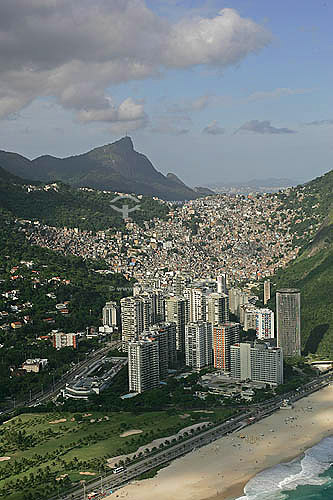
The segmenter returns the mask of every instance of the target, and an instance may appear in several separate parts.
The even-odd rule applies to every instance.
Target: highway
[[[50,497],[50,500],[55,500],[60,497],[63,500],[87,500],[90,492],[97,492],[97,496],[93,496],[94,500],[100,499],[128,483],[135,478],[144,473],[198,448],[206,445],[230,433],[241,429],[272,414],[280,408],[283,400],[288,399],[292,403],[328,385],[333,379],[333,374],[329,373],[321,376],[294,391],[264,402],[259,406],[252,408],[245,412],[227,421],[210,428],[196,435],[156,453],[150,454],[145,458],[133,464],[128,465],[124,472],[117,474],[110,473],[103,478],[95,479],[88,483],[84,487],[74,489],[64,496],[61,497],[55,496]],[[250,416],[254,419],[249,422]]]
[[[120,347],[121,343],[120,341],[112,341],[114,342],[109,342],[101,348],[92,353],[88,354],[87,358],[76,365],[62,376],[61,379],[56,382],[53,387],[48,390],[35,395],[33,398],[20,403],[17,407],[31,407],[42,404],[54,398],[59,394],[60,390],[64,388],[66,384],[74,381],[76,377],[80,377],[92,363],[94,363],[100,359],[111,349],[116,349]],[[15,407],[1,411],[1,415],[5,415],[9,416],[15,412]]]

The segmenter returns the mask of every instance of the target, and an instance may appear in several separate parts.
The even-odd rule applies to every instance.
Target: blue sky
[[[0,48],[0,149],[19,152],[31,158],[44,154],[63,156],[80,153],[122,137],[127,132],[133,138],[136,149],[146,154],[162,173],[174,172],[190,185],[202,185],[271,177],[283,177],[308,180],[331,169],[333,120],[331,83],[333,46],[331,23],[333,16],[333,3],[314,0],[276,0],[203,1],[199,0],[96,0],[94,6],[87,0],[3,0],[0,7],[0,30],[3,42]],[[20,16],[20,26],[16,21],[17,11]]]

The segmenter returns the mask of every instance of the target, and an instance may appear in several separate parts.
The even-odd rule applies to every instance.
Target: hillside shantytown
[[[333,499],[333,236],[332,103],[331,75],[333,2],[311,0],[287,2],[190,0],[0,0],[0,500],[278,500]]]
[[[183,202],[169,202],[159,199],[136,198],[145,211],[124,220],[109,206],[116,196],[126,198],[126,194],[82,188],[70,188],[60,183],[28,183],[2,170],[3,211],[2,216],[3,238],[1,292],[1,348],[3,355],[2,381],[8,380],[2,391],[3,419],[32,409],[39,414],[49,412],[50,422],[70,421],[79,427],[90,417],[91,432],[102,423],[111,433],[110,412],[162,412],[155,416],[160,425],[154,434],[143,436],[140,442],[152,454],[155,440],[167,433],[163,446],[168,446],[176,432],[181,439],[236,418],[243,406],[266,409],[267,401],[274,401],[285,410],[292,407],[290,391],[321,382],[317,375],[331,366],[323,361],[330,353],[330,330],[321,325],[311,283],[302,282],[304,263],[309,261],[314,268],[329,259],[330,248],[327,244],[326,192],[330,176],[274,193],[252,193],[245,195],[214,194]],[[106,451],[101,455],[97,448],[89,461],[84,461],[84,447],[75,464],[68,456],[63,465],[46,471],[46,486],[57,475],[62,492],[76,487],[76,470],[102,468],[106,484],[119,485],[108,479],[108,472],[132,463],[140,452],[138,438],[125,449],[107,445],[103,435],[94,438]],[[87,229],[91,204],[97,201],[110,211],[105,219],[94,215],[99,229]],[[37,215],[33,204],[52,200],[56,224],[49,225],[49,213],[42,211]],[[14,453],[17,446],[29,449],[29,445],[3,441]],[[40,480],[34,477],[35,490],[41,492]],[[72,468],[70,477],[63,471],[63,466]],[[29,417],[26,422],[28,437],[31,433]],[[255,417],[249,416],[241,422],[253,422]],[[64,427],[61,435],[71,432],[69,427]],[[325,271],[322,278],[326,284],[329,277]],[[23,448],[19,453],[23,460],[26,453]],[[30,217],[21,217],[23,208]],[[39,451],[38,439],[32,446]],[[60,438],[53,435],[54,446]],[[14,491],[22,489],[18,481]],[[204,412],[212,412],[207,420]]]

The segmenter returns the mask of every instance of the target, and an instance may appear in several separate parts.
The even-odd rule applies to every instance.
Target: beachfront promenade
[[[311,394],[329,385],[331,380],[333,380],[333,374],[329,373],[321,376],[295,391],[269,401],[267,401],[227,421],[207,430],[180,443],[175,444],[164,450],[151,454],[145,458],[132,464],[128,465],[125,471],[116,475],[111,473],[103,478],[86,483],[84,489],[81,487],[72,491],[61,498],[65,500],[76,500],[88,498],[89,493],[96,492],[95,500],[105,497],[108,494],[124,486],[131,481],[142,474],[162,465],[170,462],[176,458],[183,456],[194,450],[209,444],[218,439],[259,421],[275,412],[280,408],[282,400],[288,398],[292,403]],[[54,499],[59,497],[52,497]]]

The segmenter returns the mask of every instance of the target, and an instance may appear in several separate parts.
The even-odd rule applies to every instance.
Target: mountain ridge
[[[166,200],[184,200],[197,198],[201,195],[183,183],[175,174],[164,176],[161,172],[157,171],[149,159],[143,154],[135,151],[132,139],[127,136],[115,142],[98,147],[82,154],[61,158],[50,155],[44,155],[31,160],[12,152],[0,151],[0,164],[9,172],[20,177],[42,182],[61,181],[76,187],[89,187],[101,190],[111,190],[116,192],[133,193],[159,197]]]
[[[0,214],[6,214],[9,219],[16,218],[34,221],[57,227],[76,227],[83,230],[97,231],[102,230],[114,231],[125,227],[121,214],[115,211],[112,205],[112,201],[115,197],[115,193],[110,191],[106,192],[90,189],[76,188],[65,184],[60,181],[56,182],[46,183],[22,179],[6,171],[0,166]],[[140,210],[134,211],[131,217],[136,223],[140,224],[155,217],[165,217],[169,210],[168,203],[153,199],[142,195],[140,199]]]

